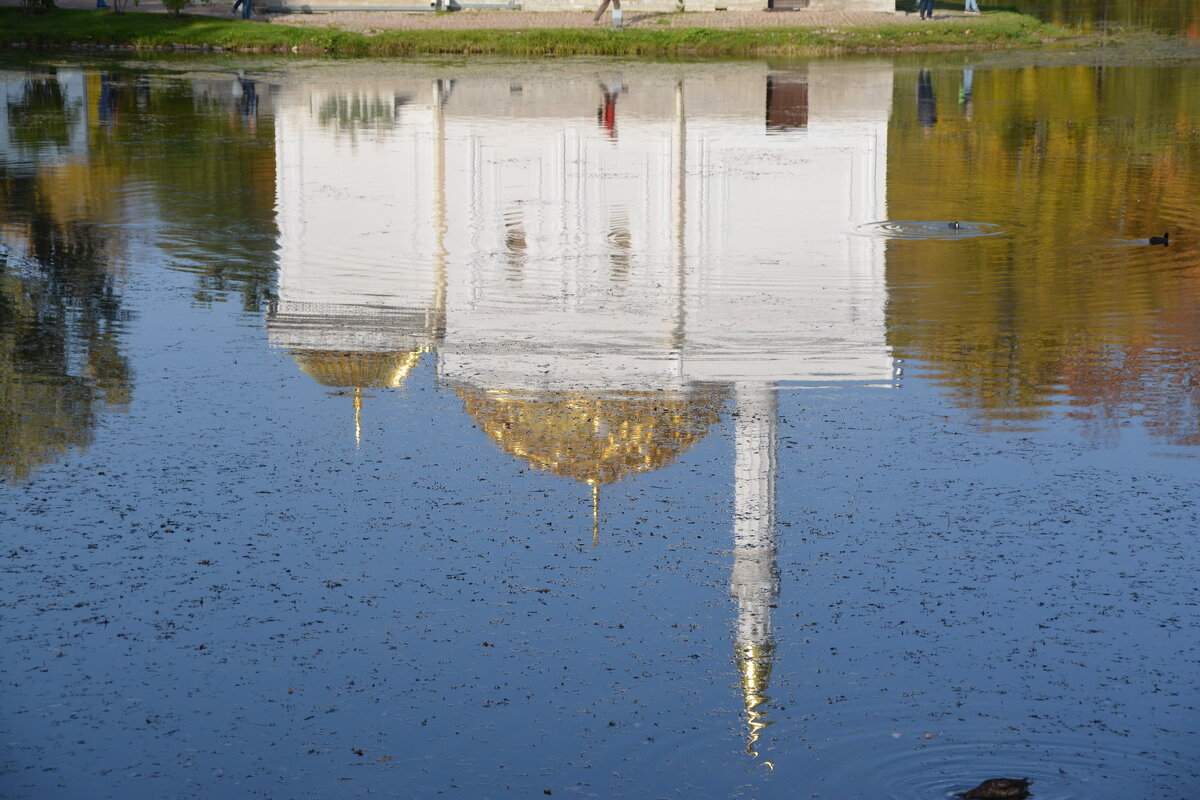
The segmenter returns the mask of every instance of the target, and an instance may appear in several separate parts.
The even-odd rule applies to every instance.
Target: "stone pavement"
[[[270,15],[272,20],[291,25],[334,26],[343,30],[371,33],[389,29],[481,29],[577,28],[606,27],[610,24],[608,14],[597,24],[592,21],[593,12],[545,12],[466,10],[448,14],[417,12],[347,11],[298,15]],[[721,28],[822,27],[837,28],[870,26],[888,23],[920,23],[918,15],[901,12],[883,12],[827,7],[790,12],[742,11],[671,13],[638,12],[634,3],[624,3],[624,27],[650,29],[673,28]],[[939,17],[953,16],[944,12]]]
[[[490,10],[466,10],[450,13],[345,10],[302,14],[258,14],[255,19],[278,24],[329,27],[369,34],[391,29],[506,29],[607,27],[608,14],[600,23],[593,23],[591,11],[559,12],[541,12]],[[874,11],[825,5],[792,12],[743,11],[670,13],[638,13],[635,2],[625,2],[624,21],[626,27],[651,29],[685,27],[722,28],[818,27],[839,28],[869,26],[885,23],[923,24],[915,13]],[[232,0],[211,3],[195,2],[186,8],[184,13],[233,18],[229,11]],[[130,0],[127,11],[166,13],[161,0],[142,0],[136,5]],[[95,9],[95,0],[56,0],[60,8]],[[964,16],[963,12],[939,10],[937,20]],[[18,7],[21,0],[0,0],[0,6]]]

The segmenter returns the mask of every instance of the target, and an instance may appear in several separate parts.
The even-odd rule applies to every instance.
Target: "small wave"
[[[858,225],[852,232],[860,235],[879,236],[890,238],[939,240],[987,237],[1003,235],[1006,231],[996,224],[984,222],[962,221],[885,220]]]

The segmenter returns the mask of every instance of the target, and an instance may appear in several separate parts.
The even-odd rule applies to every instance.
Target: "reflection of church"
[[[531,82],[493,75],[462,79],[284,87],[277,112],[280,255],[279,302],[268,319],[270,338],[320,383],[354,391],[398,385],[423,353],[435,354],[438,381],[458,393],[467,412],[501,449],[530,465],[590,485],[594,504],[602,485],[670,464],[704,435],[726,404],[733,403],[736,448],[733,593],[738,605],[735,645],[752,753],[763,728],[773,646],[769,611],[778,591],[774,538],[776,390],[780,382],[891,381],[892,369],[883,329],[883,253],[880,241],[846,234],[853,225],[884,218],[884,161],[892,79],[889,65],[830,63],[777,75],[760,66],[648,67],[633,76],[555,75]]]

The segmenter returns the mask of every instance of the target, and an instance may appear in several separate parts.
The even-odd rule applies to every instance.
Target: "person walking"
[[[977,0],[965,0],[965,13],[981,13],[978,4]]]
[[[231,8],[230,13],[236,15],[239,7],[242,7],[242,19],[249,19],[251,16],[251,0],[235,0]]]
[[[934,0],[919,0],[918,10],[919,8],[920,20],[932,19],[933,15],[933,10]]]

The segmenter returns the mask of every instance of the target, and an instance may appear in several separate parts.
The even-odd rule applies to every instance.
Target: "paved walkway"
[[[263,14],[256,19],[279,24],[310,26],[332,26],[340,29],[368,34],[393,29],[489,29],[586,28],[609,25],[608,15],[599,23],[592,23],[592,12],[538,12],[491,10],[467,10],[446,14],[422,12],[361,11],[348,10],[305,14]],[[635,0],[625,4],[624,22],[627,27],[655,29],[674,27],[741,28],[798,27],[823,27],[836,28],[870,26],[886,23],[923,24],[915,13],[873,11],[820,6],[795,12],[700,12],[680,14],[638,13]],[[229,11],[232,0],[220,0],[212,3],[196,2],[186,8],[184,13],[232,18]],[[166,13],[161,0],[141,0],[136,6],[129,0],[128,11]],[[56,0],[60,8],[95,8],[95,0]],[[964,12],[939,10],[936,19],[962,18]],[[0,6],[18,6],[21,0],[0,0]]]
[[[578,28],[607,27],[610,23],[607,13],[599,24],[592,21],[593,12],[541,12],[465,10],[449,14],[435,14],[422,12],[344,11],[305,15],[270,15],[273,21],[291,25],[334,26],[344,30],[368,33],[391,29],[481,29]],[[638,13],[633,3],[625,3],[623,24],[627,27],[653,29],[685,27],[712,28],[826,27],[833,28],[872,26],[890,22],[919,24],[918,15],[831,8],[778,13],[761,11],[752,12]]]

